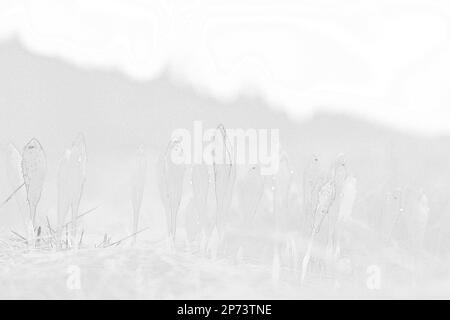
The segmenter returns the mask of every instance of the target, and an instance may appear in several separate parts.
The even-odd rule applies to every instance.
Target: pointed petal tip
[[[34,147],[37,148],[41,148],[42,150],[42,147],[40,143],[36,138],[32,138],[26,145],[25,148],[26,148],[30,149]]]

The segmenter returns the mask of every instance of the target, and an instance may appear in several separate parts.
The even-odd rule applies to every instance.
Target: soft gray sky
[[[30,50],[40,54],[60,57],[83,66],[119,69],[135,79],[151,79],[167,67],[180,81],[184,81],[221,99],[232,99],[243,92],[253,91],[261,94],[273,104],[284,108],[293,116],[301,118],[320,108],[356,113],[387,124],[424,133],[450,133],[450,42],[449,38],[450,2],[437,0],[341,1],[322,0],[300,1],[211,0],[203,1],[85,0],[81,1],[65,0],[0,0],[0,41],[15,36]]]

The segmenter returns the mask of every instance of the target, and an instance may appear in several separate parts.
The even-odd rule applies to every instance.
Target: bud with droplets
[[[33,138],[24,148],[22,154],[22,172],[27,194],[27,199],[30,211],[30,217],[34,225],[37,206],[40,200],[45,178],[46,174],[46,157],[43,149],[38,140]]]
[[[340,153],[337,157],[332,167],[332,173],[335,184],[336,190],[336,195],[339,196],[341,195],[342,189],[345,181],[348,175],[347,169],[347,165],[346,160],[344,154]]]
[[[335,199],[336,192],[335,189],[335,185],[333,180],[330,180],[324,184],[320,189],[318,196],[317,206],[315,212],[314,216],[314,220],[313,231],[318,232],[323,221]]]
[[[9,184],[10,190],[18,190],[14,194],[14,198],[16,202],[21,215],[25,230],[26,230],[27,225],[30,221],[30,216],[28,210],[26,189],[19,186],[23,186],[23,178],[21,164],[22,166],[22,157],[18,149],[11,143],[6,147],[5,159],[6,173]]]
[[[321,185],[323,179],[321,169],[321,163],[319,158],[317,155],[313,155],[309,161],[305,169],[303,176],[303,192],[304,214],[308,226],[312,225],[312,221],[315,209],[317,205],[318,195]]]
[[[71,148],[66,150],[65,154],[60,164],[58,175],[58,239],[60,240],[62,230],[68,210],[71,209],[72,213],[71,234],[72,242],[74,242],[76,235],[76,222],[78,215],[80,203],[84,186],[86,171],[86,164],[87,160],[85,140],[82,134],[79,134],[73,143]]]
[[[276,224],[276,228],[280,228],[284,224],[286,224],[285,217],[286,217],[289,205],[289,195],[291,190],[293,178],[293,172],[288,155],[284,150],[280,154],[280,161],[279,168],[277,172],[273,177],[273,207],[275,218]]]
[[[160,193],[165,210],[167,221],[169,239],[173,242],[175,241],[177,215],[182,196],[185,165],[180,161],[183,157],[183,150],[181,140],[182,139],[176,138],[171,140],[163,156],[160,161],[160,170],[159,185]]]
[[[234,157],[232,147],[227,135],[226,130],[222,124],[217,127],[217,133],[214,138],[214,160],[213,164],[214,174],[214,182],[217,208],[216,215],[216,224],[219,234],[222,234],[224,230],[225,218],[231,206],[234,186],[236,175],[236,166],[234,162]]]
[[[247,171],[240,185],[239,200],[244,219],[244,223],[250,223],[255,215],[261,200],[264,190],[265,184],[265,180],[261,173],[261,169],[259,165],[253,165]]]

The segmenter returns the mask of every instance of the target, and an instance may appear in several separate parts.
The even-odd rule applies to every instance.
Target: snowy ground
[[[273,263],[254,261],[244,255],[238,258],[229,256],[215,259],[204,255],[194,249],[188,251],[179,244],[175,250],[169,250],[164,241],[156,242],[142,241],[134,246],[125,242],[116,247],[104,248],[84,248],[57,252],[52,250],[8,249],[2,246],[0,250],[0,298],[7,299],[155,299],[256,299],[367,298],[448,298],[450,294],[450,285],[448,269],[448,261],[434,261],[432,266],[428,265],[417,283],[412,283],[406,267],[388,261],[386,255],[384,264],[380,265],[381,273],[380,288],[370,288],[370,271],[367,267],[370,258],[355,265],[351,274],[342,271],[337,278],[329,278],[325,272],[312,272],[305,283],[300,286],[299,273],[288,266],[282,264],[275,277]]]

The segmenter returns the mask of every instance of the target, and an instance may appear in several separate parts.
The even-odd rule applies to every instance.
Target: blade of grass
[[[15,189],[10,196],[6,198],[0,206],[0,208],[1,208],[9,202],[12,198],[25,184],[25,182],[23,182],[20,186]]]
[[[116,246],[120,244],[122,242],[128,239],[133,237],[138,234],[144,231],[149,229],[149,227],[142,229],[141,230],[134,233],[119,240],[104,247],[108,247],[116,245]]]
[[[50,234],[56,233],[55,232],[51,227],[50,222],[48,216],[46,216],[47,224],[48,230],[49,228]]]
[[[77,220],[83,217],[99,208],[101,206],[97,206],[79,215],[74,219]],[[70,221],[68,222],[62,226],[63,228],[66,227],[72,223],[72,221]]]
[[[26,242],[27,240],[27,239],[18,233],[13,230],[11,230],[12,233],[21,239]]]

